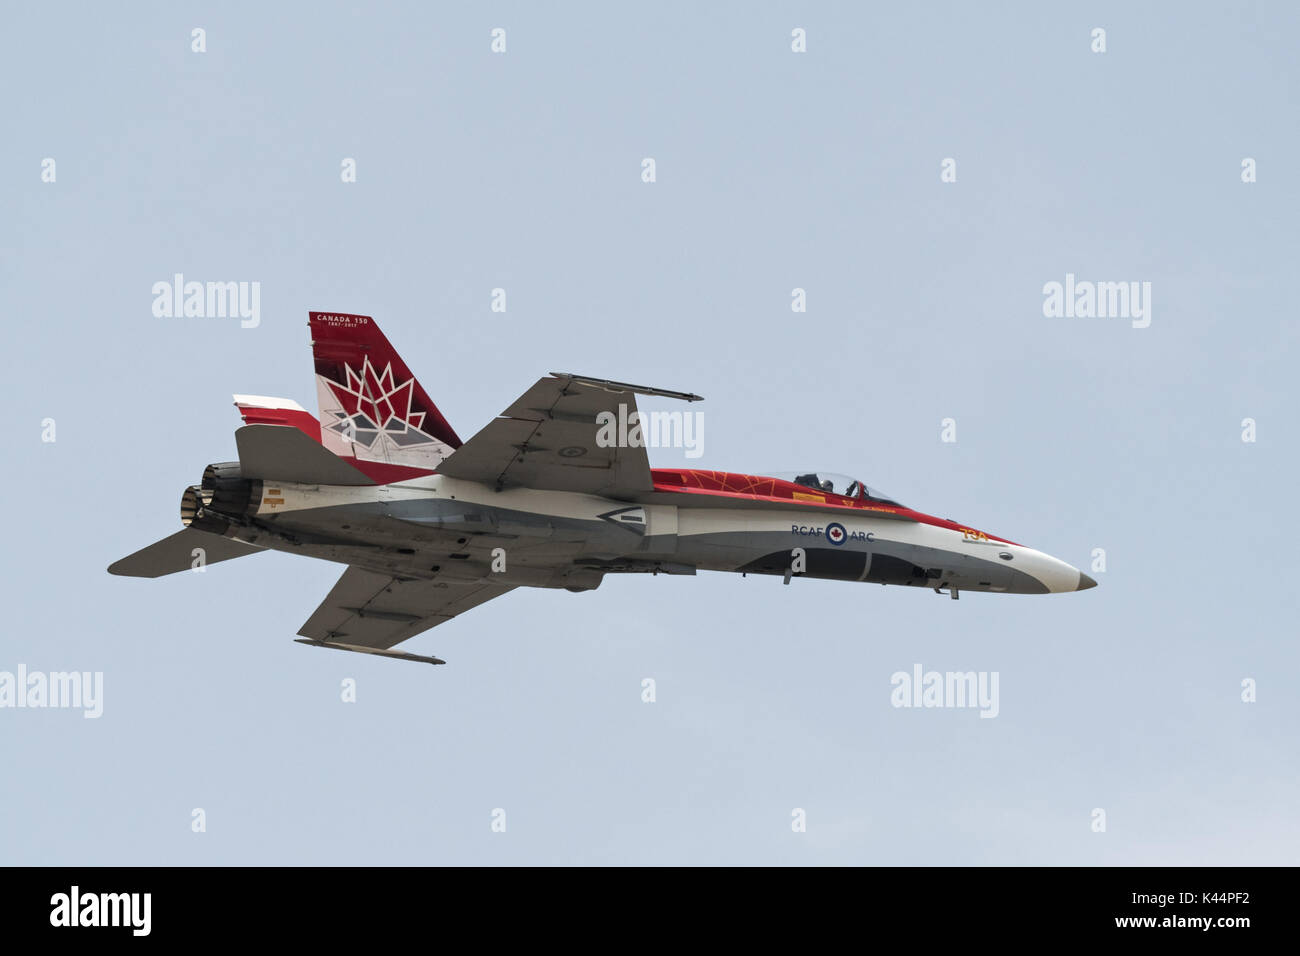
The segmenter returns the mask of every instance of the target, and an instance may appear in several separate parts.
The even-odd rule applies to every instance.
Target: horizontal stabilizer
[[[254,424],[244,426],[235,431],[241,477],[288,482],[336,485],[373,485],[374,481],[295,427],[284,425]]]
[[[311,646],[324,647],[418,662],[440,665],[447,662],[435,657],[419,655],[407,652],[335,642],[330,642],[297,638],[296,642]]]
[[[187,528],[121,559],[108,567],[109,573],[117,575],[152,578],[194,568],[201,557],[204,566],[260,552],[265,549],[209,532]]]

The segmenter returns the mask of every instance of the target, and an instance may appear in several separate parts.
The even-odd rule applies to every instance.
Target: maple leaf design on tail
[[[435,442],[437,438],[421,430],[427,413],[412,410],[415,379],[411,378],[399,385],[394,383],[391,363],[379,374],[367,356],[359,373],[344,362],[343,368],[347,381],[343,383],[323,379],[341,407],[337,421],[325,427],[352,441],[373,450],[382,435],[399,448]]]

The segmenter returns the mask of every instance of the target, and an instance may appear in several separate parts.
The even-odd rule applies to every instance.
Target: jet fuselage
[[[208,504],[202,514],[231,521],[220,533],[258,546],[418,577],[442,576],[462,580],[487,580],[506,586],[559,587],[582,591],[596,587],[604,573],[694,574],[698,570],[797,576],[939,589],[1034,594],[1080,590],[1092,586],[1092,580],[1064,562],[1036,550],[963,526],[895,506],[818,505],[768,496],[685,494],[660,481],[644,503],[569,492],[516,488],[497,491],[487,484],[434,475],[382,486],[342,486],[261,480],[244,514],[220,515]],[[690,474],[658,470],[656,476]]]

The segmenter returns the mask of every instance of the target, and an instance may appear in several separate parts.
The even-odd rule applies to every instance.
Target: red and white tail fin
[[[311,311],[310,321],[320,413],[321,444],[338,455],[365,461],[432,470],[463,444],[375,323],[369,316]]]
[[[294,426],[319,442],[321,441],[321,430],[317,419],[291,399],[263,396],[243,395],[237,394],[233,396],[234,402],[246,424],[265,424]]]

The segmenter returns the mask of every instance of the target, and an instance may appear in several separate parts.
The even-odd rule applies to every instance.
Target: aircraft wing
[[[352,566],[345,571],[323,602],[298,632],[309,643],[398,657],[412,657],[432,663],[443,663],[434,659],[387,651],[391,647],[509,591],[512,587],[476,581],[405,579]]]
[[[651,492],[653,485],[645,446],[621,447],[635,422],[637,392],[698,402],[700,396],[554,372],[541,379],[493,421],[438,465],[439,474],[493,484],[496,488],[519,487],[576,492],[622,497]],[[596,421],[601,412],[613,416],[612,428]],[[616,436],[614,443],[596,440],[603,430],[603,438]]]

